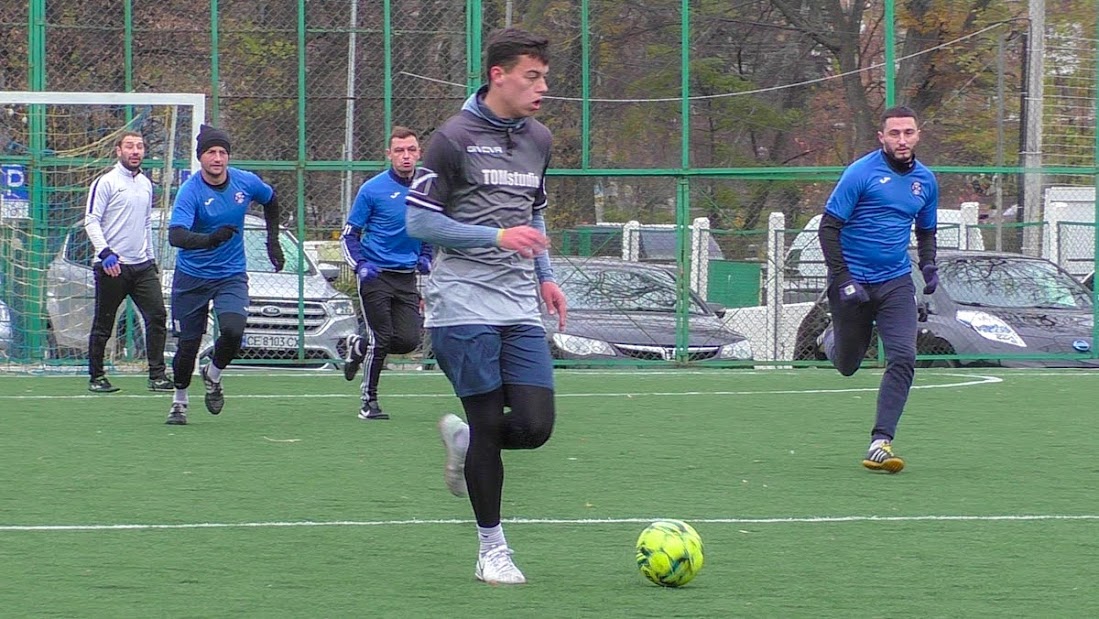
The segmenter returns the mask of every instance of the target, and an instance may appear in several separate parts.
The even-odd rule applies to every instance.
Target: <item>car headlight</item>
[[[556,333],[552,335],[552,340],[555,346],[562,351],[571,354],[583,356],[596,355],[614,356],[617,354],[614,348],[607,342],[600,340],[582,337],[561,333]]]
[[[326,303],[329,313],[334,316],[350,316],[354,315],[354,303],[350,300],[331,300]]]
[[[744,360],[752,358],[752,349],[749,340],[743,340],[735,343],[725,345],[720,348],[718,359],[731,359]]]
[[[971,328],[985,339],[1024,348],[1027,346],[1024,340],[1018,335],[1014,329],[997,316],[983,311],[967,310],[957,310],[955,319]]]

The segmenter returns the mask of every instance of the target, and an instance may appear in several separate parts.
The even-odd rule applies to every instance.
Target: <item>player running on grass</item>
[[[402,354],[410,352],[421,342],[422,330],[421,301],[417,288],[417,274],[426,275],[431,271],[431,246],[409,237],[406,232],[406,196],[421,153],[417,135],[407,127],[397,126],[392,130],[385,154],[392,166],[363,183],[356,196],[341,234],[341,246],[345,259],[355,270],[364,325],[364,336],[354,335],[349,338],[343,376],[349,381],[354,379],[360,367],[365,363],[361,388],[361,408],[357,417],[362,420],[388,420],[389,416],[378,404],[378,388],[381,372],[389,353]]]
[[[467,492],[476,517],[480,549],[474,576],[492,584],[523,584],[526,578],[513,562],[500,520],[504,471],[501,449],[536,449],[550,438],[555,418],[552,362],[539,309],[539,296],[564,329],[567,300],[553,279],[547,248],[543,211],[547,204],[543,177],[550,161],[551,137],[549,130],[533,118],[547,90],[548,39],[510,27],[491,35],[486,50],[486,84],[465,102],[460,113],[450,118],[432,135],[423,164],[414,179],[408,199],[407,229],[410,235],[437,246],[433,272],[425,287],[426,317],[436,358],[461,401],[469,424],[449,413],[438,424],[447,450],[446,483],[451,492],[459,497]]]
[[[855,374],[865,356],[875,325],[885,350],[886,366],[878,394],[876,418],[871,433],[871,442],[863,464],[868,469],[896,473],[903,469],[906,462],[894,453],[891,444],[913,382],[916,352],[917,312],[908,249],[913,222],[916,230],[919,264],[925,283],[924,294],[931,294],[937,288],[936,239],[938,188],[935,175],[915,158],[914,151],[920,136],[915,113],[911,109],[898,106],[885,111],[878,137],[882,147],[862,157],[847,167],[827,202],[818,234],[829,273],[828,296],[832,322],[822,335],[822,350],[844,376]]]
[[[205,392],[204,400],[207,410],[217,416],[225,404],[220,374],[238,354],[244,333],[249,299],[247,267],[243,236],[245,214],[252,200],[262,204],[267,230],[267,253],[276,273],[282,270],[285,260],[279,241],[279,207],[274,189],[253,173],[229,166],[230,154],[229,135],[222,130],[202,124],[197,140],[197,151],[202,173],[191,176],[181,187],[175,201],[169,226],[169,244],[179,248],[171,293],[172,324],[178,343],[173,368],[176,390],[166,424],[186,425],[188,405],[188,389],[207,322],[211,301],[217,320],[219,335],[214,345],[213,358],[201,371]]]

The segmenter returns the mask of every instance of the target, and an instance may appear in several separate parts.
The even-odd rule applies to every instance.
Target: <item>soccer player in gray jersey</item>
[[[536,449],[549,439],[555,420],[552,362],[539,307],[540,300],[564,329],[567,309],[564,295],[554,281],[548,255],[543,211],[547,204],[544,179],[551,152],[551,134],[545,126],[530,117],[537,112],[547,91],[548,39],[512,27],[494,33],[488,41],[485,64],[487,83],[432,135],[425,158],[412,183],[407,201],[407,232],[437,247],[434,268],[424,287],[425,321],[437,360],[461,400],[468,424],[450,413],[438,422],[447,454],[445,476],[448,489],[458,496],[468,493],[477,522],[480,548],[475,577],[490,584],[523,584],[526,578],[513,562],[501,525],[501,502],[504,474],[501,449]]]
[[[104,366],[105,349],[114,327],[119,306],[128,295],[133,300],[143,318],[149,374],[148,389],[155,391],[171,391],[174,384],[167,378],[164,351],[167,334],[167,318],[162,289],[152,241],[152,214],[153,192],[151,182],[143,173],[141,167],[145,154],[145,144],[140,133],[125,130],[120,136],[115,147],[117,162],[110,170],[96,179],[90,189],[84,221],[85,231],[94,248],[95,308],[89,338],[89,390],[98,393],[111,393],[119,390],[106,377]]]

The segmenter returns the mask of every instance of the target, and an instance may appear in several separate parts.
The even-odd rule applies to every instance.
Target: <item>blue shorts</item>
[[[460,398],[492,392],[505,384],[538,386],[553,389],[553,365],[544,327],[531,325],[498,326],[480,325],[458,325],[446,327],[434,327],[430,329],[432,346],[438,364],[450,381],[456,394]]]
[[[177,270],[174,274],[171,295],[171,307],[173,335],[183,340],[200,338],[205,332],[208,319],[209,305],[212,300],[215,314],[232,313],[247,316],[247,307],[249,303],[248,278],[246,272],[219,279],[207,279],[190,276]]]

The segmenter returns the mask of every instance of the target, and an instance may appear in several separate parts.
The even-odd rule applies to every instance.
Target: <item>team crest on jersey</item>
[[[922,184],[918,181],[914,181],[911,186],[911,191],[914,196],[921,196],[923,191]]]
[[[234,199],[237,204],[245,204],[245,192],[239,191],[234,195]]]

